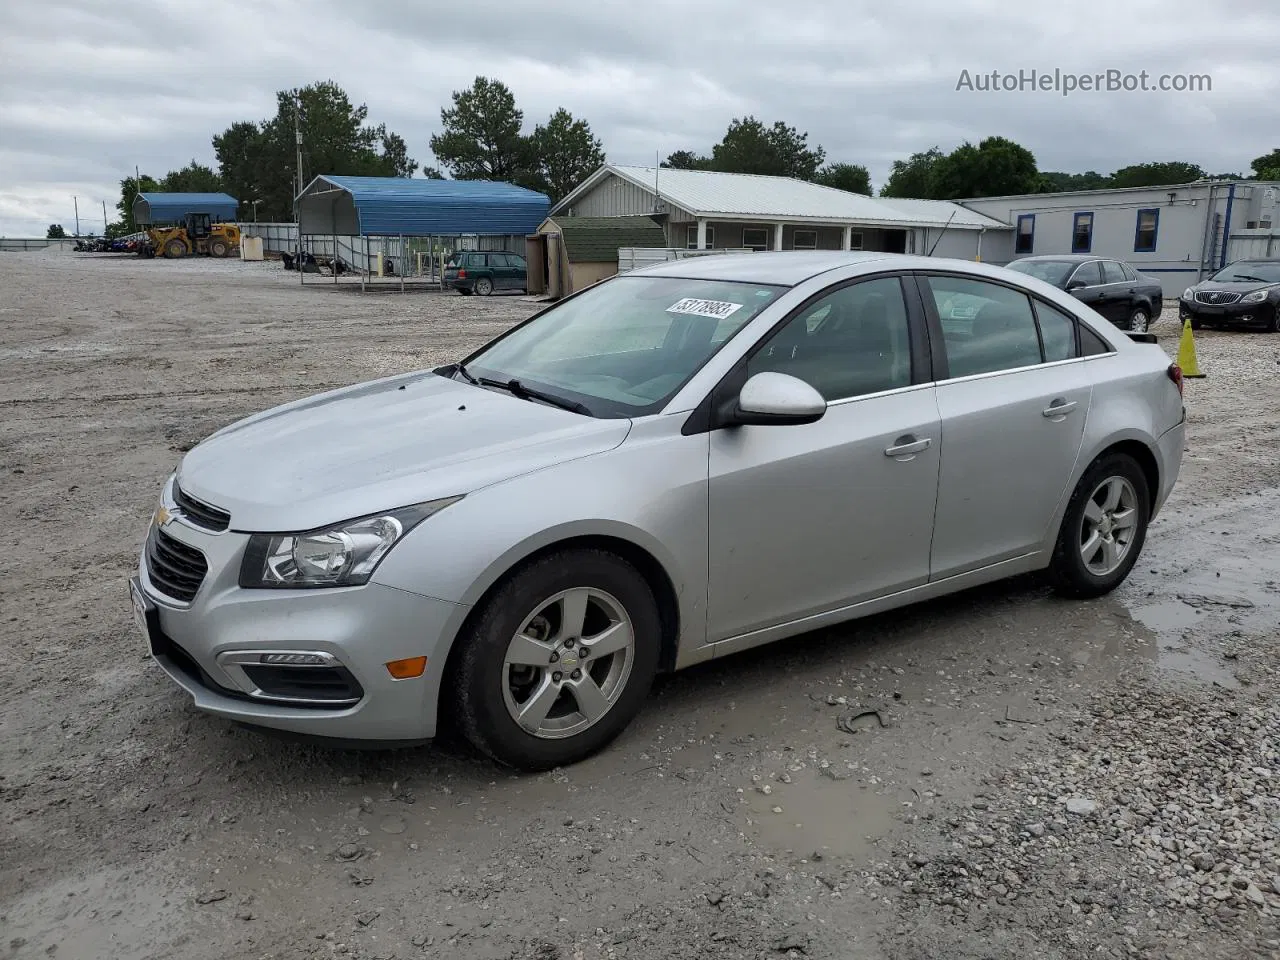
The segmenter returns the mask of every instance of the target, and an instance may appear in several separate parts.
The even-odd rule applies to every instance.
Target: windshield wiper
[[[496,387],[507,391],[513,395],[520,398],[540,401],[568,411],[591,416],[590,409],[583,404],[576,401],[563,398],[527,387],[517,379],[503,381],[485,377],[472,378],[459,367],[460,372],[471,381],[483,386]]]
[[[1245,282],[1274,283],[1277,282],[1250,275],[1236,275],[1229,280],[1220,282]]]
[[[479,381],[466,370],[465,365],[461,363],[457,363],[455,366],[455,371],[460,374],[468,382],[472,384],[479,384]]]

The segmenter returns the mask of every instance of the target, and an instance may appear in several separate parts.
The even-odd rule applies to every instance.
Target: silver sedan
[[[971,262],[883,254],[787,252],[685,259],[608,279],[552,306],[454,364],[337,390],[260,413],[220,430],[190,451],[164,486],[131,589],[136,617],[153,658],[202,710],[249,725],[359,744],[424,742],[447,722],[498,762],[533,770],[578,761],[613,740],[640,710],[655,674],[1027,571],[1043,571],[1060,592],[1080,599],[1108,593],[1127,577],[1180,471],[1185,421],[1181,374],[1149,336],[1126,335],[1071,296],[1024,274]]]

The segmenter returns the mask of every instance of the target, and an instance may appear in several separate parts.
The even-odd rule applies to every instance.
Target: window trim
[[[686,224],[686,250],[695,250],[699,249],[697,245],[697,231],[698,227],[697,223]],[[706,235],[707,245],[706,249],[714,249],[715,245],[715,226],[709,223],[706,226]]]
[[[1034,251],[1035,224],[1036,214],[1019,214],[1016,221],[1015,244],[1014,252],[1016,256],[1032,255]],[[1029,244],[1025,250],[1020,248],[1023,235],[1022,225],[1024,221],[1030,221],[1031,230],[1026,235]]]
[[[1160,210],[1157,206],[1153,208],[1141,208],[1136,211],[1134,242],[1133,252],[1155,252],[1158,244]],[[1152,238],[1149,246],[1140,245],[1142,230],[1141,226],[1143,213],[1153,215]]]
[[[768,227],[743,227],[742,232],[742,245],[744,248],[757,249],[764,251],[769,250],[769,237],[770,231]],[[748,243],[747,238],[748,232],[758,232],[762,238],[759,243]]]
[[[1076,254],[1086,254],[1091,253],[1092,239],[1094,224],[1094,211],[1078,211],[1073,214],[1071,242],[1071,253]],[[1080,224],[1082,216],[1088,218],[1087,241],[1082,245],[1077,244],[1077,237],[1080,231]]]
[[[818,250],[818,231],[806,229],[802,230],[797,229],[793,231],[792,250]],[[798,238],[803,234],[813,236],[813,245],[801,245]]]

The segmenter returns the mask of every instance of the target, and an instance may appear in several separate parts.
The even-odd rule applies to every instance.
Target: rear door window
[[[1103,279],[1104,284],[1122,283],[1126,282],[1126,278],[1120,264],[1114,261],[1102,261]]]

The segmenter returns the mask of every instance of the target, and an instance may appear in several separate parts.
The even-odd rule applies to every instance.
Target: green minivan
[[[525,258],[518,254],[507,252],[488,252],[464,251],[453,254],[446,264],[443,281],[446,287],[458,290],[461,294],[486,296],[496,291],[527,291],[527,268]]]

